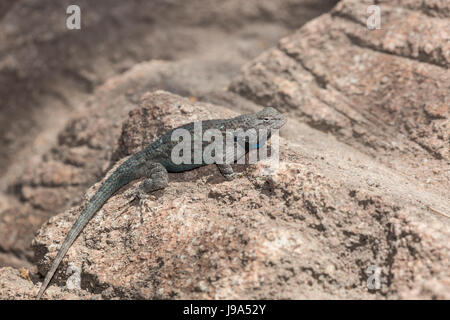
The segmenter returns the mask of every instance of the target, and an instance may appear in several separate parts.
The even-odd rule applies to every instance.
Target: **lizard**
[[[148,193],[165,188],[168,184],[168,172],[174,173],[191,170],[208,164],[203,159],[199,162],[195,162],[176,164],[172,158],[172,151],[179,142],[172,140],[172,134],[176,129],[186,129],[194,140],[194,121],[168,131],[155,140],[140,151],[132,155],[114,170],[89,200],[67,234],[52,264],[43,281],[36,298],[40,299],[68,250],[90,220],[94,215],[112,195],[124,186],[134,180],[145,178],[138,187],[136,197],[142,198]],[[272,107],[266,107],[255,113],[242,115],[229,119],[205,120],[201,122],[202,137],[205,131],[209,129],[219,130],[222,137],[239,129],[245,130],[254,129],[258,143],[250,145],[250,138],[244,141],[244,154],[253,149],[260,148],[270,137],[271,131],[281,128],[286,122],[285,116]],[[225,180],[233,180],[236,176],[230,162],[237,161],[235,155],[229,162],[215,163]],[[260,130],[266,130],[266,139],[260,139]],[[232,133],[234,142],[238,142],[236,133]],[[225,151],[224,158],[226,155],[230,151]],[[195,157],[191,154],[191,161]],[[202,141],[203,146],[206,141]]]

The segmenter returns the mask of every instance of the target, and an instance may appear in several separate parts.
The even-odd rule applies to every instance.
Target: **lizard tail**
[[[71,229],[68,233],[42,284],[38,293],[36,299],[40,299],[51,280],[63,258],[77,237],[92,217],[115,192],[123,186],[136,178],[129,166],[129,163],[124,163],[112,173],[108,179],[103,183],[99,189],[89,201],[81,214],[73,225]]]
[[[88,212],[84,210],[82,215],[78,218],[75,224],[71,229],[65,239],[55,259],[54,260],[50,270],[48,271],[44,280],[37,295],[36,299],[39,300],[42,296],[44,292],[51,280],[63,258],[72,244],[75,240],[77,236],[81,231],[88,221],[81,220],[84,214],[91,215],[96,212]]]

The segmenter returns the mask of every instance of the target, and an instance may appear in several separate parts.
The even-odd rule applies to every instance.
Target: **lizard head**
[[[238,131],[234,138],[234,140],[245,144],[250,149],[256,149],[262,146],[272,134],[272,130],[280,129],[286,122],[285,116],[280,113],[275,109],[270,107],[266,107],[260,111],[255,113],[234,118],[232,122],[234,127],[233,129],[243,129],[243,131]],[[245,132],[243,136],[239,134]],[[253,139],[253,143],[249,142]]]
[[[286,122],[286,117],[275,109],[271,107],[266,107],[260,111],[256,113],[254,119],[253,118],[254,123],[252,127],[256,129],[280,129]]]
[[[245,131],[252,129],[259,130],[264,129],[268,130],[273,129],[273,130],[280,129],[286,122],[286,117],[275,109],[271,107],[266,107],[261,110],[255,113],[241,115],[231,119],[227,120],[223,128],[236,130],[237,129],[241,129]]]

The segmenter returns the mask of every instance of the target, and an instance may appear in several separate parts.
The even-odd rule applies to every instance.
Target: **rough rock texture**
[[[262,175],[267,163],[235,168],[245,174],[232,182],[224,181],[214,165],[181,174],[171,174],[168,188],[154,193],[141,203],[129,202],[139,181],[129,184],[112,197],[92,220],[69,251],[45,297],[50,299],[181,298],[264,298],[450,299],[450,219],[444,216],[450,207],[449,104],[449,4],[445,1],[411,0],[377,1],[382,9],[382,30],[369,31],[366,27],[366,7],[374,2],[343,0],[331,12],[312,21],[248,64],[229,86],[230,91],[221,90],[229,81],[237,64],[221,63],[222,73],[216,74],[217,61],[197,64],[194,55],[178,61],[153,61],[138,64],[122,75],[111,78],[98,88],[59,134],[57,143],[37,161],[31,161],[24,172],[8,185],[11,195],[0,195],[0,248],[30,258],[28,247],[34,230],[52,215],[63,211],[43,225],[33,242],[36,266],[27,266],[28,270],[0,269],[0,299],[33,298],[63,239],[84,204],[114,165],[167,129],[189,121],[221,117],[272,106],[286,113],[290,119],[281,132],[280,167],[271,176]],[[379,291],[367,288],[369,266],[377,266],[381,272]],[[151,92],[158,87],[185,96],[181,97],[163,91]]]
[[[10,300],[14,299],[19,300],[29,299],[33,297],[29,294],[34,291],[35,286],[27,269],[14,269],[10,267],[5,267],[0,269],[0,291],[1,293],[0,298]],[[96,296],[82,290],[78,290],[76,294],[65,291],[59,287],[54,286],[48,289],[51,296],[55,299],[96,299]]]
[[[57,144],[37,162],[30,161],[20,174],[9,183],[10,196],[0,197],[0,247],[6,252],[12,252],[15,256],[32,260],[33,253],[29,247],[35,232],[41,224],[60,211],[80,202],[85,190],[101,178],[115,161],[130,153],[117,146],[124,144],[119,140],[123,121],[127,118],[129,111],[136,107],[143,92],[160,87],[187,94],[193,101],[200,97],[207,98],[211,92],[211,99],[223,102],[226,106],[255,110],[256,106],[238,96],[217,91],[225,84],[225,77],[221,80],[217,79],[212,85],[207,76],[218,67],[211,64],[196,66],[194,62],[189,60],[177,62],[154,61],[138,64],[129,71],[120,76],[110,79],[96,91],[94,96],[86,102],[83,112],[76,113],[59,134]],[[146,143],[164,131],[164,127],[157,127],[158,121],[155,120],[148,128]]]
[[[429,17],[428,5],[412,10],[420,1],[396,1],[396,5],[381,3],[381,30],[367,30],[365,13],[369,2],[353,1],[342,1],[330,13],[308,23],[296,33],[281,40],[276,48],[265,53],[246,66],[241,75],[230,85],[232,90],[261,105],[273,106],[289,113],[321,131],[330,133],[345,142],[418,181],[429,186],[447,198],[450,185],[450,121],[450,74],[448,70],[450,58],[450,21],[448,14],[449,3],[436,4],[442,17]]]
[[[342,158],[321,149],[316,140],[307,142],[302,146],[281,139],[280,167],[270,175],[263,175],[262,171],[268,164],[263,162],[250,166],[236,166],[237,170],[245,172],[242,178],[229,182],[224,180],[214,165],[181,174],[171,174],[169,188],[152,194],[142,203],[129,202],[139,181],[131,183],[118,192],[98,213],[75,243],[64,260],[54,283],[64,285],[68,296],[61,296],[59,291],[49,291],[49,298],[70,298],[69,294],[99,294],[103,299],[120,298],[375,298],[447,297],[450,265],[448,241],[449,231],[447,218],[431,214],[425,207],[437,205],[433,194],[408,183],[406,179],[388,168],[378,167],[369,169],[363,165],[355,166],[367,156],[353,152],[353,159]],[[120,149],[131,153],[149,138],[148,129],[170,128],[188,120],[215,118],[219,114],[229,117],[233,114],[224,108],[202,103],[192,103],[187,99],[159,91],[144,94],[138,107],[129,113],[128,118],[123,124]],[[41,273],[45,274],[69,228],[83,207],[77,206],[49,220],[40,230],[33,242]],[[365,269],[374,264],[381,269],[381,290],[367,290]],[[99,186],[97,182],[86,194],[87,200]],[[38,290],[38,285],[31,288],[28,297],[32,297]],[[326,141],[327,135],[316,137]]]
[[[78,1],[82,15],[82,29],[78,31],[65,29],[65,10],[70,1],[34,1],[22,0],[0,6],[0,119],[0,192],[5,192],[0,197],[0,265],[28,266],[32,256],[30,244],[37,228],[51,216],[79,202],[86,189],[103,176],[111,160],[111,152],[120,134],[121,123],[144,91],[161,88],[200,100],[215,91],[216,99],[223,99],[222,90],[228,86],[243,64],[274,44],[293,27],[298,27],[308,20],[329,9],[337,1],[321,0],[246,1],[243,7],[240,1],[137,1]],[[140,64],[138,62],[156,58],[165,60],[154,60]],[[115,78],[116,73],[124,76]]]

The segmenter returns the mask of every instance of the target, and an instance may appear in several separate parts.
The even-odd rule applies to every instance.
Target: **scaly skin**
[[[138,196],[142,197],[146,193],[167,187],[168,181],[168,172],[181,172],[193,169],[208,164],[203,161],[195,164],[193,151],[191,155],[191,164],[175,164],[171,159],[172,149],[180,142],[171,140],[173,131],[180,128],[187,129],[193,139],[194,133],[194,123],[190,123],[171,130],[152,143],[143,150],[133,155],[117,168],[103,184],[89,201],[67,235],[43,282],[36,299],[41,298],[63,258],[75,240],[92,217],[115,192],[130,182],[143,177],[147,177],[138,188]],[[284,125],[286,121],[283,115],[272,108],[265,108],[255,114],[243,115],[230,119],[212,120],[202,121],[202,133],[209,129],[218,129],[224,138],[227,129],[235,130],[239,128],[244,130],[253,129],[257,131],[263,129],[278,129]],[[223,176],[228,180],[233,179],[235,175],[229,163],[217,164]],[[246,149],[246,153],[253,148],[260,148],[266,141],[259,141],[256,145]],[[203,148],[210,143],[202,141]]]

